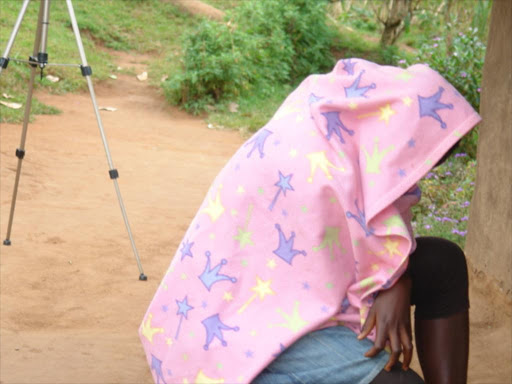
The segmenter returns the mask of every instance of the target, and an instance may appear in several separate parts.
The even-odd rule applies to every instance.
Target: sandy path
[[[149,281],[138,282],[138,273],[112,183],[108,177],[108,167],[88,94],[57,96],[39,94],[38,98],[63,110],[61,116],[38,116],[34,124],[30,125],[14,223],[11,247],[0,246],[0,337],[0,384],[29,383],[151,383],[152,379],[137,334],[138,326],[162,276],[186,229],[214,177],[225,162],[243,141],[238,133],[208,130],[203,121],[173,109],[146,83],[138,82],[134,76],[122,75],[96,88],[98,105],[117,107],[117,112],[101,112],[114,162],[120,173],[119,182],[136,242]],[[488,309],[500,302],[489,302],[489,290],[472,293],[472,324],[470,374],[472,383],[504,384],[510,382],[510,315],[492,316]],[[5,236],[16,164],[14,150],[18,147],[21,127],[17,125],[3,124],[0,131],[1,172],[0,205],[0,237]],[[139,72],[145,69],[145,57],[116,54],[123,67],[133,66]]]
[[[183,10],[193,15],[198,15],[206,17],[217,21],[221,21],[225,15],[223,11],[216,8],[210,5],[198,0],[168,0],[178,7]]]

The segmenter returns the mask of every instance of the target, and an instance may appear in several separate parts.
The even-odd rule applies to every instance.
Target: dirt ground
[[[203,121],[168,106],[158,91],[131,75],[119,75],[117,80],[109,80],[96,88],[98,105],[119,108],[114,112],[101,112],[114,163],[120,174],[119,183],[144,269],[149,278],[145,283],[138,280],[138,272],[112,183],[108,176],[108,166],[88,93],[62,96],[37,94],[41,100],[62,110],[62,115],[40,116],[29,127],[26,149],[10,247],[0,245],[0,380],[2,384],[41,383],[151,383],[152,379],[137,333],[143,315],[183,235],[215,175],[244,139],[237,133],[208,129]],[[510,311],[501,311],[503,303],[496,292],[477,282],[472,289],[470,383],[506,384],[511,382],[512,340]],[[13,154],[19,145],[21,125],[2,124],[0,131],[1,172],[0,205],[0,236],[5,237],[17,158]],[[146,68],[146,57],[116,54],[120,66],[134,68],[138,74]]]
[[[197,16],[203,16],[214,20],[221,21],[226,13],[210,5],[199,0],[168,0],[181,9],[187,12],[192,15]]]

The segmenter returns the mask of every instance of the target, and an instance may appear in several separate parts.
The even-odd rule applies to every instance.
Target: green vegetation
[[[234,0],[206,0],[212,5],[226,11],[225,23],[204,21],[198,30],[183,38],[184,54],[182,66],[163,86],[170,102],[179,105],[192,113],[209,112],[209,120],[213,125],[255,131],[272,116],[286,94],[283,90],[293,89],[308,74],[328,69],[333,63],[322,49],[319,55],[308,59],[314,68],[304,68],[291,57],[300,57],[289,43],[289,36],[307,36],[307,41],[321,41],[320,47],[328,47],[334,59],[357,57],[383,64],[404,66],[420,62],[426,63],[440,72],[478,109],[482,66],[485,54],[485,42],[491,1],[477,0],[433,0],[420,2],[412,17],[407,16],[404,22],[404,30],[396,45],[382,47],[379,42],[383,27],[376,17],[378,6],[369,0],[346,0],[342,2],[342,12],[336,16],[325,0],[315,2],[316,17],[309,21],[312,10],[303,5],[313,3],[301,0],[255,2],[249,1],[240,3]],[[475,158],[478,129],[462,141],[462,150]],[[301,20],[309,20],[300,31],[291,30],[286,24],[300,24]],[[232,101],[240,105],[237,113],[230,113],[228,106]],[[290,74],[295,69],[296,75]]]
[[[208,120],[215,125],[253,132],[260,128],[275,112],[288,92],[295,87],[309,74],[325,72],[331,69],[337,59],[344,57],[360,57],[383,64],[394,64],[399,54],[396,47],[381,48],[376,40],[367,40],[351,28],[345,28],[329,15],[328,2],[324,0],[319,1],[295,0],[283,1],[277,0],[236,2],[231,0],[210,0],[209,3],[225,11],[226,15],[223,23],[203,20],[193,32],[185,34],[183,41],[183,61],[181,67],[163,86],[166,96],[171,103],[178,105],[193,113],[209,112]],[[239,105],[238,113],[230,113],[228,105],[234,102]]]
[[[444,75],[475,108],[479,107],[480,86],[491,1],[473,0],[421,0],[417,9],[403,20],[404,29],[394,46],[383,47],[379,44],[383,28],[376,16],[376,4],[370,0],[343,0],[340,13],[333,10],[333,0],[268,0],[262,1],[204,0],[227,13],[223,23],[189,17],[164,0],[118,0],[82,1],[74,0],[74,5],[88,60],[93,69],[95,81],[109,81],[107,77],[118,69],[107,49],[148,53],[149,81],[156,86],[160,86],[169,101],[194,113],[202,113],[213,126],[240,129],[246,133],[256,131],[268,121],[291,90],[310,73],[327,71],[340,58],[359,57],[382,64],[405,66],[424,61]],[[429,174],[421,183],[424,199],[415,209],[415,226],[418,234],[443,236],[463,245],[469,206],[474,185],[477,130],[463,139],[458,155]],[[79,63],[78,54],[64,1],[54,1],[51,6],[48,51],[52,63]],[[86,86],[78,68],[48,67],[44,73],[60,77],[60,82],[37,81],[36,88],[58,93],[82,91]],[[12,62],[0,77],[0,91],[14,97],[6,101],[24,103],[29,70],[26,65]],[[37,2],[30,6],[10,56],[26,60],[32,52],[38,9]],[[20,1],[0,1],[0,47],[2,53],[21,5]],[[15,110],[0,106],[0,121],[15,122],[22,120],[23,109]],[[57,109],[42,105],[35,99],[32,113],[58,113]],[[159,81],[163,75],[169,76],[166,82]]]
[[[264,126],[276,111],[278,107],[288,95],[292,91],[292,87],[288,85],[283,85],[280,87],[276,87],[275,91],[270,94],[267,98],[258,93],[238,99],[239,105],[237,113],[233,113],[229,111],[229,104],[227,101],[215,104],[214,110],[209,113],[208,117],[208,121],[216,127],[235,129],[239,129],[245,134],[251,133]]]
[[[162,57],[166,57],[169,63],[177,66],[178,57],[169,57],[169,52],[179,51],[179,37],[185,29],[190,28],[196,21],[182,14],[173,5],[157,0],[104,0],[100,1],[74,1],[73,5],[80,30],[88,63],[93,69],[93,79],[98,82],[106,79],[117,71],[117,66],[113,61],[106,48],[128,51],[133,50],[151,54],[163,61]],[[50,62],[79,64],[80,60],[65,1],[52,1],[50,9],[50,21],[47,50]],[[86,89],[86,83],[77,67],[62,67],[50,66],[45,69],[44,74],[60,77],[60,82],[53,83],[45,79],[36,81],[35,90],[42,88],[53,93],[75,92]],[[14,97],[7,100],[0,96],[3,101],[15,101],[24,104],[30,70],[27,65],[12,61],[0,77],[0,89]],[[38,2],[32,2],[28,9],[9,57],[26,60],[32,55],[39,8]],[[2,55],[21,7],[21,1],[0,1],[0,47]],[[0,106],[0,122],[18,122],[23,119],[24,108],[15,110]],[[35,100],[31,114],[46,113],[56,113],[58,110],[43,105]],[[150,80],[154,82],[165,72],[161,65],[154,67]]]
[[[470,27],[477,30],[478,38],[482,41],[486,40],[492,1],[486,0],[419,0],[417,9],[413,13],[412,17],[404,19],[404,30],[397,41],[398,45],[418,49],[425,43],[431,42],[434,37],[439,36],[450,40],[451,36],[466,30]],[[349,27],[374,39],[379,40],[383,28],[377,19],[376,13],[381,4],[370,0],[343,0],[343,11],[338,18],[339,23],[346,27]]]
[[[465,237],[467,233],[467,224],[469,213],[469,208],[474,189],[474,181],[476,177],[476,160],[472,159],[465,153],[459,152],[446,162],[433,170],[419,183],[422,193],[422,198],[419,204],[413,207],[414,220],[413,225],[416,234],[422,236],[439,236],[454,241],[463,248],[465,243]]]
[[[242,2],[235,8],[228,10],[225,24],[204,20],[192,31],[185,34],[183,41],[183,70],[169,79],[164,86],[166,94],[171,102],[182,105],[189,111],[200,112],[210,104],[240,98],[253,98],[256,93],[263,99],[267,99],[282,87],[301,80],[310,73],[324,71],[333,66],[334,60],[330,49],[333,45],[334,31],[326,25],[326,1],[289,0],[285,2],[278,0],[268,0],[264,2],[248,1]]]

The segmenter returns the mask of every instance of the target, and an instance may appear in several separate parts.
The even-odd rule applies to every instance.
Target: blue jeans
[[[364,358],[364,353],[372,347],[373,343],[367,339],[359,341],[356,334],[346,327],[340,326],[335,326],[312,332],[298,340],[281,354],[255,378],[252,384],[368,384],[382,371],[389,358],[389,354],[383,351],[373,358]]]

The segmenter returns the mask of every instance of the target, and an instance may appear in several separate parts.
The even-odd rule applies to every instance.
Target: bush
[[[183,104],[186,109],[197,111],[203,109],[206,104],[210,103],[224,95],[236,95],[240,89],[248,88],[248,82],[246,57],[236,47],[240,46],[241,33],[234,34],[227,25],[208,21],[200,23],[193,33],[187,32],[183,45],[183,69],[164,83],[164,90],[170,101],[176,104]]]
[[[184,35],[183,48],[182,71],[170,78],[164,85],[164,91],[172,103],[183,105],[187,110],[198,112],[210,103],[233,98],[250,91],[265,94],[271,94],[276,86],[287,84],[301,79],[311,73],[325,70],[335,64],[330,49],[333,43],[334,33],[326,24],[326,1],[290,0],[268,0],[264,1],[243,1],[239,6],[228,12],[226,17],[227,23],[217,23],[203,20],[194,31]]]

